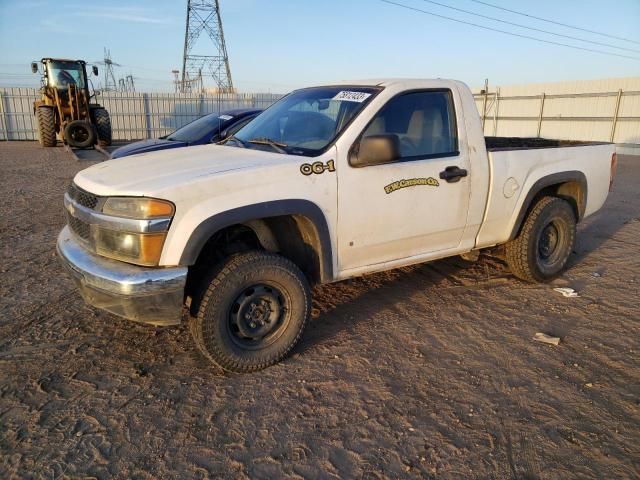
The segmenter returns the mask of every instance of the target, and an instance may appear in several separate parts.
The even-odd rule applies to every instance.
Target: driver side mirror
[[[385,134],[381,135],[373,135],[362,138],[358,146],[354,148],[349,158],[349,164],[353,167],[358,168],[373,165],[377,165],[394,162],[400,157],[400,143],[398,135],[392,134]]]
[[[94,65],[92,67],[92,72],[94,76],[98,76],[98,67]]]
[[[38,72],[38,66],[37,62],[32,62],[31,65],[31,70],[34,74]]]

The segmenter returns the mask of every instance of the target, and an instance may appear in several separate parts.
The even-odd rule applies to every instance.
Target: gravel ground
[[[62,193],[73,175],[90,163],[73,161],[61,148],[43,150],[34,143],[0,143],[0,242],[2,278],[0,291],[0,478],[483,478],[513,479],[640,478],[640,188],[640,158],[621,158],[615,190],[602,212],[580,225],[577,247],[568,271],[551,285],[529,285],[513,278],[498,258],[485,255],[475,264],[455,259],[369,276],[315,289],[314,319],[291,358],[256,375],[225,375],[198,356],[184,327],[160,329],[138,325],[86,306],[57,263],[54,238],[63,226]],[[531,340],[536,331],[563,337],[561,345],[553,347]],[[569,286],[581,293],[579,298],[566,298],[551,290],[556,286]]]

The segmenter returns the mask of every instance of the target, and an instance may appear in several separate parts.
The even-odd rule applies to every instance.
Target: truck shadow
[[[436,295],[444,289],[464,289],[470,287],[485,287],[510,281],[517,281],[510,273],[503,261],[496,257],[483,255],[479,261],[474,263],[464,261],[460,257],[456,257],[419,265],[369,275],[326,285],[316,286],[313,291],[313,299],[312,320],[302,340],[295,350],[299,354],[319,344],[329,343],[333,340],[338,341],[341,331],[352,328],[359,322],[370,318],[381,311],[394,309],[400,299],[405,299],[421,293],[432,293]]]

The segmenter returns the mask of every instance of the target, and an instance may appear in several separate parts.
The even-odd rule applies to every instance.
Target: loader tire
[[[102,147],[109,146],[112,144],[112,130],[109,113],[105,108],[98,108],[93,110],[92,111],[94,124],[96,129],[98,141],[98,145]]]
[[[228,371],[243,373],[261,370],[282,360],[299,341],[310,317],[311,297],[308,281],[298,267],[286,258],[276,254],[258,251],[251,251],[230,257],[222,264],[213,269],[204,287],[204,292],[200,301],[197,316],[190,318],[190,332],[199,351],[209,360]]]
[[[81,120],[75,120],[67,124],[64,129],[64,139],[69,146],[83,149],[91,147],[96,144],[96,133],[92,124],[87,121]]]
[[[53,108],[42,106],[37,108],[36,113],[39,142],[43,147],[55,147],[57,143],[55,124],[55,113]]]
[[[537,201],[528,214],[517,237],[506,244],[506,260],[513,274],[523,280],[530,282],[545,282],[551,280],[562,272],[574,247],[576,234],[576,216],[572,207],[566,200],[557,197],[545,196]]]

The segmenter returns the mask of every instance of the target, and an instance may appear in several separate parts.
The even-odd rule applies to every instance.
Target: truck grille
[[[88,241],[90,237],[90,228],[88,224],[74,217],[67,211],[67,222],[72,231],[79,237],[84,240]]]
[[[78,187],[73,183],[68,186],[67,192],[68,196],[80,205],[90,209],[95,209],[99,201],[99,197],[83,190]]]

